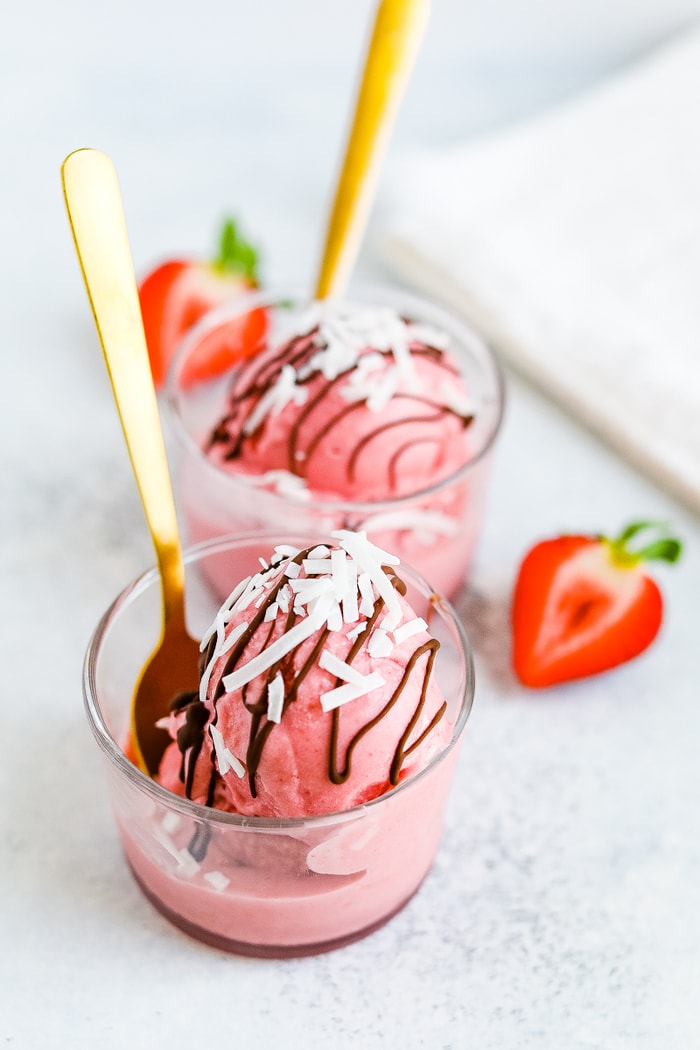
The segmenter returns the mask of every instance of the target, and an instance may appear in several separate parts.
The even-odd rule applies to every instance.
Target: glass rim
[[[451,603],[441,594],[436,609],[448,623],[454,627],[464,663],[465,679],[458,715],[453,726],[451,739],[420,771],[376,798],[344,810],[299,817],[264,817],[232,813],[210,807],[179,796],[160,785],[128,759],[122,748],[110,733],[102,713],[97,684],[97,666],[103,642],[113,622],[128,605],[159,581],[158,567],[154,565],[144,571],[121,591],[104,612],[90,638],[84,658],[82,679],[84,704],[91,730],[102,752],[132,786],[147,794],[154,800],[186,816],[227,826],[271,831],[286,828],[299,828],[349,822],[363,813],[421,780],[436,768],[458,744],[473,706],[475,679],[472,649],[464,627]],[[201,560],[203,556],[223,553],[243,544],[268,539],[283,542],[286,535],[277,530],[237,533],[204,541],[183,549],[183,559],[186,566]],[[402,564],[398,567],[407,573],[409,580],[427,593],[437,593],[421,575],[409,565]],[[286,537],[287,541],[300,538],[299,534],[289,533]],[[310,541],[321,544],[325,537],[317,535]]]
[[[168,366],[164,389],[164,401],[169,421],[176,438],[203,469],[233,489],[260,493],[287,506],[291,502],[301,507],[316,506],[324,513],[360,514],[366,516],[399,509],[431,497],[454,484],[474,471],[490,452],[501,429],[505,408],[505,381],[503,371],[493,347],[477,329],[439,304],[399,288],[377,284],[370,287],[358,286],[345,301],[352,303],[398,301],[402,307],[414,308],[418,317],[427,314],[426,319],[456,335],[460,343],[490,369],[492,374],[495,411],[494,419],[478,451],[466,462],[447,476],[425,487],[402,495],[367,501],[327,498],[315,495],[309,500],[267,489],[252,476],[228,472],[212,461],[204,452],[183,421],[179,400],[183,392],[177,381],[181,366],[192,348],[199,340],[226,320],[258,307],[289,304],[309,304],[315,300],[298,288],[280,290],[275,288],[246,292],[210,311],[191,327],[176,350]]]

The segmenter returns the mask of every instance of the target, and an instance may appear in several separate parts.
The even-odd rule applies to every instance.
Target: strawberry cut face
[[[644,580],[638,568],[621,571],[613,566],[604,548],[595,543],[585,545],[559,567],[550,579],[550,589],[543,607],[541,628],[537,637],[537,652],[541,659],[543,653],[550,652],[550,658],[561,658],[575,649],[587,645],[626,615],[643,590]]]
[[[516,586],[513,604],[513,663],[518,676],[525,685],[541,687],[602,672],[633,658],[651,643],[659,630],[662,614],[661,596],[657,586],[644,572],[639,564],[623,565],[615,560],[607,543],[596,538],[568,536],[537,544],[523,562]]]

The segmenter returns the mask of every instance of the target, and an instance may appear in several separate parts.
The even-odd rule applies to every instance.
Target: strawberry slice
[[[240,236],[233,221],[229,220],[223,225],[217,257],[210,263],[185,259],[167,261],[150,272],[140,284],[139,291],[144,327],[154,381],[157,388],[162,387],[172,355],[188,330],[203,316],[212,309],[242,293],[257,287],[257,255],[251,245]],[[234,324],[221,329],[221,339],[217,342],[215,332],[210,332],[189,362],[181,381],[192,383],[213,377],[233,364],[257,351],[266,328],[266,317],[263,309],[237,318]]]
[[[662,623],[663,603],[658,585],[645,573],[643,563],[652,560],[676,562],[681,554],[681,544],[674,538],[662,534],[637,551],[629,548],[630,541],[644,530],[663,527],[653,522],[640,522],[627,526],[615,540],[601,536],[567,535],[537,543],[529,552],[521,565],[515,587],[512,607],[513,665],[518,678],[527,686],[538,688],[599,673],[634,658],[651,644]]]

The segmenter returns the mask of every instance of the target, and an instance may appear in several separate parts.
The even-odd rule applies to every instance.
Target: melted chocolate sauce
[[[205,705],[196,697],[184,707],[185,720],[177,730],[176,739],[177,745],[181,754],[180,779],[185,785],[186,796],[191,797],[196,762],[202,747],[205,729],[209,718],[209,713]]]

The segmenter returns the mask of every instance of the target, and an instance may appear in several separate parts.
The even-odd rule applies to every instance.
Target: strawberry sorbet
[[[165,754],[160,775],[161,784],[202,804],[232,812],[265,817],[301,817],[342,811],[369,801],[424,767],[445,745],[452,733],[446,703],[431,674],[439,642],[430,636],[425,620],[415,614],[404,598],[405,586],[396,571],[399,559],[380,550],[362,534],[335,532],[336,546],[321,544],[303,551],[278,545],[269,564],[236,587],[204,638],[200,691],[176,697],[169,722],[173,742]]]
[[[453,473],[470,458],[468,430],[474,415],[457,363],[447,351],[445,334],[430,326],[409,321],[387,308],[350,308],[334,303],[314,303],[297,322],[294,333],[280,346],[272,346],[237,374],[230,394],[229,409],[211,433],[207,453],[223,469],[267,478],[272,485],[309,490],[315,497],[372,502],[417,492]]]

